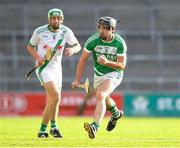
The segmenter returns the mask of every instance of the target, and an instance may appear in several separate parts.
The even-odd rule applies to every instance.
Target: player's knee
[[[52,101],[56,103],[59,102],[61,97],[60,98],[60,93],[56,92],[55,92],[51,94]]]
[[[107,96],[105,92],[101,91],[97,91],[96,93],[96,97],[97,101],[100,101],[105,100],[105,99]]]

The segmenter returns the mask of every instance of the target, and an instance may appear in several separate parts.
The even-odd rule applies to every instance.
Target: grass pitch
[[[38,139],[37,134],[40,125],[41,119],[40,117],[12,117],[14,118],[0,117],[0,147],[114,147],[175,147],[180,147],[180,118],[129,118],[125,117],[119,120],[117,127],[113,131],[109,132],[106,131],[106,126],[109,119],[105,117],[95,139],[89,139],[83,127],[84,121],[91,122],[93,118],[83,117],[58,117],[58,123],[60,130],[64,137],[63,139],[55,139],[51,137],[44,139]]]

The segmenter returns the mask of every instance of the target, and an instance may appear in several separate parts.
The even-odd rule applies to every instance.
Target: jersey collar
[[[56,33],[60,30],[60,26],[58,30],[56,30],[56,31],[51,28],[49,24],[48,26],[48,30],[54,33]]]

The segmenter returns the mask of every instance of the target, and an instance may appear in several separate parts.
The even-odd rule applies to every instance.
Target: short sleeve
[[[85,42],[84,46],[84,50],[90,53],[91,52],[93,52],[91,51],[95,48],[96,44],[96,40],[98,39],[92,39],[92,37],[91,37]]]
[[[119,42],[117,54],[118,56],[122,56],[126,54],[127,48],[127,46],[124,40],[121,40],[121,42]]]
[[[73,31],[69,29],[67,35],[67,42],[69,45],[73,45],[77,43],[78,43],[78,41],[73,32],[71,32]]]
[[[40,40],[40,39],[37,33],[37,31],[36,29],[33,33],[33,34],[29,42],[30,45],[34,47],[36,47],[38,44]]]

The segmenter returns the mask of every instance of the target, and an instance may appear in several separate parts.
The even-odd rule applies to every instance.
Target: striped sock
[[[46,131],[47,127],[48,126],[42,123],[40,128],[40,132],[42,132],[42,133]]]
[[[112,106],[112,107],[108,109],[111,113],[114,118],[118,118],[120,114],[120,113],[117,107],[116,106]]]
[[[98,123],[94,121],[94,122],[91,123],[91,124],[95,131],[98,131],[99,125],[99,123]]]

